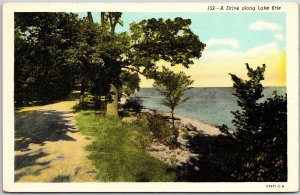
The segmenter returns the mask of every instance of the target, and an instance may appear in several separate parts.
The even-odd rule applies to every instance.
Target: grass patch
[[[176,181],[176,174],[173,170],[174,168],[148,155],[142,148],[135,145],[132,139],[134,135],[142,133],[142,130],[136,125],[132,124],[122,123],[120,119],[111,119],[104,116],[101,112],[89,111],[80,111],[76,118],[77,124],[82,134],[95,137],[95,141],[90,145],[86,149],[91,152],[89,157],[93,162],[98,171],[96,179],[103,182],[159,182]]]
[[[40,109],[41,106],[26,106],[28,107],[24,107],[16,109],[15,108],[16,112],[20,112],[33,111]]]

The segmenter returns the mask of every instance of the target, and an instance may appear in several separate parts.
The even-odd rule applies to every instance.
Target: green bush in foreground
[[[80,112],[76,118],[77,124],[82,134],[95,137],[95,141],[86,148],[90,153],[89,157],[93,162],[98,171],[98,175],[96,177],[99,181],[106,182],[120,182],[133,181],[142,182],[175,181],[176,174],[173,172],[171,167],[151,157],[141,148],[136,146],[133,141],[133,135],[142,133],[142,131],[138,125],[121,123],[121,120],[108,118],[99,113],[90,111],[83,112]]]
[[[146,131],[152,135],[157,141],[162,143],[166,145],[172,145],[175,135],[174,137],[173,131],[170,126],[170,125],[163,115],[159,114],[155,112],[156,113],[150,114],[151,113],[146,113],[139,115],[138,115],[136,124],[141,127],[144,131]]]
[[[261,82],[264,78],[264,74],[266,66],[264,65],[255,69],[250,68],[248,64],[246,64],[249,80],[244,80],[233,74],[230,74],[233,81],[236,91],[234,94],[238,99],[239,110],[232,112],[235,118],[234,117],[233,123],[236,127],[235,131],[230,131],[226,126],[222,126],[221,130],[230,137],[234,138],[239,146],[240,150],[237,155],[235,153],[237,166],[232,176],[238,181],[273,182],[282,182],[287,181],[287,96],[281,96],[274,92],[272,97],[262,102],[258,102],[263,96],[263,87]]]

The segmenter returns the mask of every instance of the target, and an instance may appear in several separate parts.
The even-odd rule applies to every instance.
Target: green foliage
[[[142,102],[142,100],[138,97],[129,97],[124,104],[123,106],[122,104],[122,108],[124,109],[131,110],[135,112],[139,113],[143,107]]]
[[[115,29],[118,24],[122,25],[122,19],[121,21],[122,12],[101,12],[101,32],[106,35],[102,41],[101,45],[105,55],[103,56],[106,72],[110,77],[110,81],[106,83],[109,84],[110,89],[108,95],[107,111],[106,115],[113,117],[118,117],[118,99],[119,97],[118,90],[121,86],[120,75],[122,71],[122,67],[124,64],[123,60],[125,51],[127,50],[129,45],[128,42],[128,37],[126,33],[121,33],[119,34],[115,33]]]
[[[37,101],[39,102],[55,100],[63,97],[69,94],[71,90],[73,82],[73,74],[66,61],[67,60],[66,51],[75,40],[75,34],[77,27],[77,16],[73,14],[61,13],[15,13],[15,76],[15,101],[17,106],[25,105],[32,101]]]
[[[139,83],[140,83],[140,79],[138,73],[133,73],[125,72],[125,71],[121,73],[120,78],[122,85],[122,90],[126,95],[130,95],[134,93],[137,89],[139,92],[140,88]]]
[[[86,96],[84,103],[77,102],[75,106],[73,108],[73,112],[78,112],[86,110],[96,110],[100,112],[104,112],[105,107],[105,103],[103,99],[100,103],[99,98],[96,97],[87,93]]]
[[[226,126],[222,126],[221,130],[226,134],[236,140],[239,144],[241,151],[236,161],[240,163],[233,175],[238,181],[287,181],[287,101],[286,96],[279,96],[275,91],[272,97],[267,99],[265,102],[259,102],[259,99],[264,96],[262,95],[263,87],[260,82],[260,81],[264,79],[263,75],[265,70],[265,65],[254,70],[247,65],[249,80],[243,80],[232,74],[231,75],[236,91],[235,96],[238,97],[238,104],[241,109],[234,112],[232,112],[236,118],[232,121],[236,127],[235,131],[230,131]]]
[[[205,45],[199,40],[198,36],[193,33],[190,28],[191,23],[191,19],[183,19],[178,17],[173,20],[169,19],[164,20],[163,18],[155,19],[155,18],[144,20],[138,23],[132,23],[130,26],[131,36],[133,40],[133,51],[137,56],[135,57],[149,59],[155,62],[162,59],[171,63],[172,65],[181,64],[186,67],[193,63],[192,59],[196,58],[200,58]]]
[[[193,81],[190,76],[186,76],[184,72],[175,73],[172,71],[164,67],[162,67],[162,71],[158,73],[157,77],[156,77],[153,85],[165,98],[163,101],[163,105],[167,106],[168,107],[172,110],[174,110],[176,106],[183,103],[188,100],[187,98],[183,99],[182,98],[183,95],[186,90],[190,89],[189,85],[190,86],[193,82]]]
[[[142,130],[138,125],[122,123],[119,119],[114,119],[108,118],[94,111],[84,111],[86,112],[81,112],[77,115],[76,120],[81,133],[90,136],[94,136],[95,138],[92,144],[87,147],[87,149],[90,153],[89,157],[93,162],[98,171],[97,179],[102,182],[156,182],[175,181],[175,173],[167,170],[173,168],[151,157],[141,148],[136,146],[133,139],[136,138],[143,137]]]
[[[216,135],[212,136],[203,134],[201,133],[194,135],[189,135],[185,138],[188,140],[188,148],[190,152],[194,154],[198,154],[197,157],[192,157],[186,162],[179,166],[177,170],[177,175],[178,181],[183,182],[233,182],[237,180],[231,176],[233,172],[236,168],[238,163],[236,155],[240,156],[239,144],[234,140],[227,136],[223,135]]]
[[[101,24],[95,23],[89,11],[87,18],[80,19],[76,14],[68,13],[15,13],[15,20],[15,93],[16,105],[22,105],[32,101],[40,101],[55,100],[65,96],[80,83],[81,89],[81,102],[84,102],[84,92],[90,92],[96,96],[106,95],[109,104],[119,98],[112,99],[111,85],[118,89],[122,88],[127,94],[139,89],[139,80],[138,72],[150,77],[154,76],[157,69],[156,62],[162,59],[169,62],[173,65],[180,64],[186,67],[193,63],[192,59],[200,57],[205,46],[190,29],[191,20],[179,18],[172,19],[151,19],[131,24],[130,32],[116,33],[115,27],[123,24],[121,19],[122,13],[118,12],[101,12]]]
[[[167,145],[171,145],[174,137],[172,129],[171,129],[169,124],[166,120],[164,116],[155,112],[153,114],[149,113],[146,113],[138,115],[137,122],[136,122],[138,126],[139,126],[146,131],[145,134],[149,133],[158,141],[162,143]]]
[[[123,78],[128,76],[126,72],[122,71],[126,69],[132,71],[135,73],[140,73],[148,77],[152,77],[156,70],[156,62],[162,59],[169,62],[173,65],[177,64],[181,64],[188,68],[188,64],[193,64],[192,59],[201,57],[201,53],[205,46],[194,33],[193,34],[189,27],[192,21],[179,18],[172,20],[154,19],[144,20],[138,23],[132,23],[130,26],[130,33],[128,36],[126,33],[120,34],[115,33],[115,26],[121,23],[121,13],[115,12],[117,13],[102,13],[101,17],[103,29],[110,31],[111,37],[115,37],[120,36],[123,41],[122,45],[118,45],[118,48],[124,48],[121,53],[115,52],[120,60],[106,63],[113,68],[109,75],[116,79],[111,81],[111,83],[119,88],[123,85],[123,88],[125,85],[125,90],[130,89],[131,92],[134,89],[138,89],[139,79],[137,74],[130,78],[134,80],[127,80],[129,83],[124,82]],[[108,48],[110,49],[117,44],[111,43]],[[116,59],[116,55],[114,58],[108,58],[111,59]]]
[[[237,102],[241,110],[236,111],[232,112],[235,118],[232,123],[237,127],[236,135],[238,139],[243,139],[245,136],[247,141],[249,136],[252,136],[252,134],[256,134],[260,124],[258,122],[260,116],[256,113],[259,113],[259,104],[257,101],[263,96],[262,92],[263,88],[262,84],[260,83],[264,78],[265,65],[254,70],[250,68],[248,64],[245,65],[248,71],[247,75],[251,80],[243,80],[236,76],[237,75],[230,74],[232,79],[234,83],[233,87],[236,88],[236,93],[233,94],[238,98]]]
[[[81,87],[81,95],[83,96],[87,90],[91,91],[98,94],[99,96],[102,89],[108,89],[108,86],[103,85],[96,90],[95,88],[98,87],[96,82],[99,77],[103,75],[102,73],[104,69],[104,62],[101,56],[102,52],[98,45],[100,44],[100,35],[98,31],[99,26],[96,25],[89,20],[85,19],[78,21],[78,30],[76,34],[76,40],[68,50],[66,51],[68,55],[67,61],[71,67],[72,67],[77,79],[80,83]]]
[[[162,104],[170,108],[171,110],[171,114],[173,129],[175,137],[175,141],[177,140],[178,134],[176,128],[175,130],[174,117],[174,111],[177,106],[183,103],[189,99],[187,98],[183,98],[184,92],[191,88],[189,87],[193,82],[193,80],[183,72],[175,73],[164,67],[162,67],[162,71],[158,73],[156,77],[155,76],[155,81],[153,85],[164,97]]]
[[[97,96],[109,94],[110,83],[120,86],[119,75],[121,71],[121,56],[128,45],[128,36],[124,33],[115,35],[105,30],[101,29],[99,25],[94,23],[90,13],[88,18],[80,19],[75,14],[69,13],[16,13],[15,16],[15,78],[15,93],[16,105],[20,106],[29,102],[34,101],[40,102],[59,99],[69,94],[76,84],[80,83],[82,100],[86,91],[88,91]],[[108,17],[108,20],[114,23],[117,21]],[[114,12],[107,15],[114,16]],[[120,18],[120,13],[115,15]]]
[[[98,96],[103,95],[109,96],[110,88],[112,83],[118,87],[120,85],[120,81],[119,76],[121,72],[121,56],[126,48],[128,40],[126,33],[117,34],[111,33],[107,30],[101,29],[99,25],[94,23],[89,20],[84,19],[80,21],[80,25],[76,43],[69,52],[70,56],[70,64],[76,65],[81,85],[86,86],[82,91],[88,90],[94,95]]]

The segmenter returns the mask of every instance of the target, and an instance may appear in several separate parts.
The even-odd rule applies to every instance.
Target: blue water
[[[232,95],[236,90],[233,88],[225,88],[212,87],[208,88],[193,88],[185,92],[184,97],[188,97],[191,98],[183,104],[178,106],[175,110],[175,114],[176,114],[196,119],[212,124],[216,125],[220,125],[225,124],[231,128],[235,127],[231,122],[233,118],[231,111],[238,110],[237,99],[236,97]],[[163,98],[157,90],[153,88],[143,88],[135,94],[142,98],[142,100],[145,107],[159,111],[168,112],[171,110],[165,106],[161,104]],[[272,93],[276,90],[278,94],[282,95],[286,93],[286,87],[266,87],[263,92],[264,96],[261,100],[265,100],[266,98],[271,97]]]

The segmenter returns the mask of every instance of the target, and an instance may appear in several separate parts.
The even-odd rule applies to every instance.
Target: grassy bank
[[[77,125],[83,135],[94,136],[95,140],[92,144],[87,147],[87,149],[90,153],[89,157],[93,162],[98,171],[96,178],[97,180],[105,182],[114,182],[137,181],[143,182],[174,181],[176,180],[176,175],[171,167],[158,160],[151,157],[141,148],[136,145],[133,140],[134,135],[142,135],[142,131],[137,125],[124,123],[119,119],[111,119],[106,117],[101,113],[93,111],[80,111],[76,117]],[[134,136],[138,138],[142,136]]]

